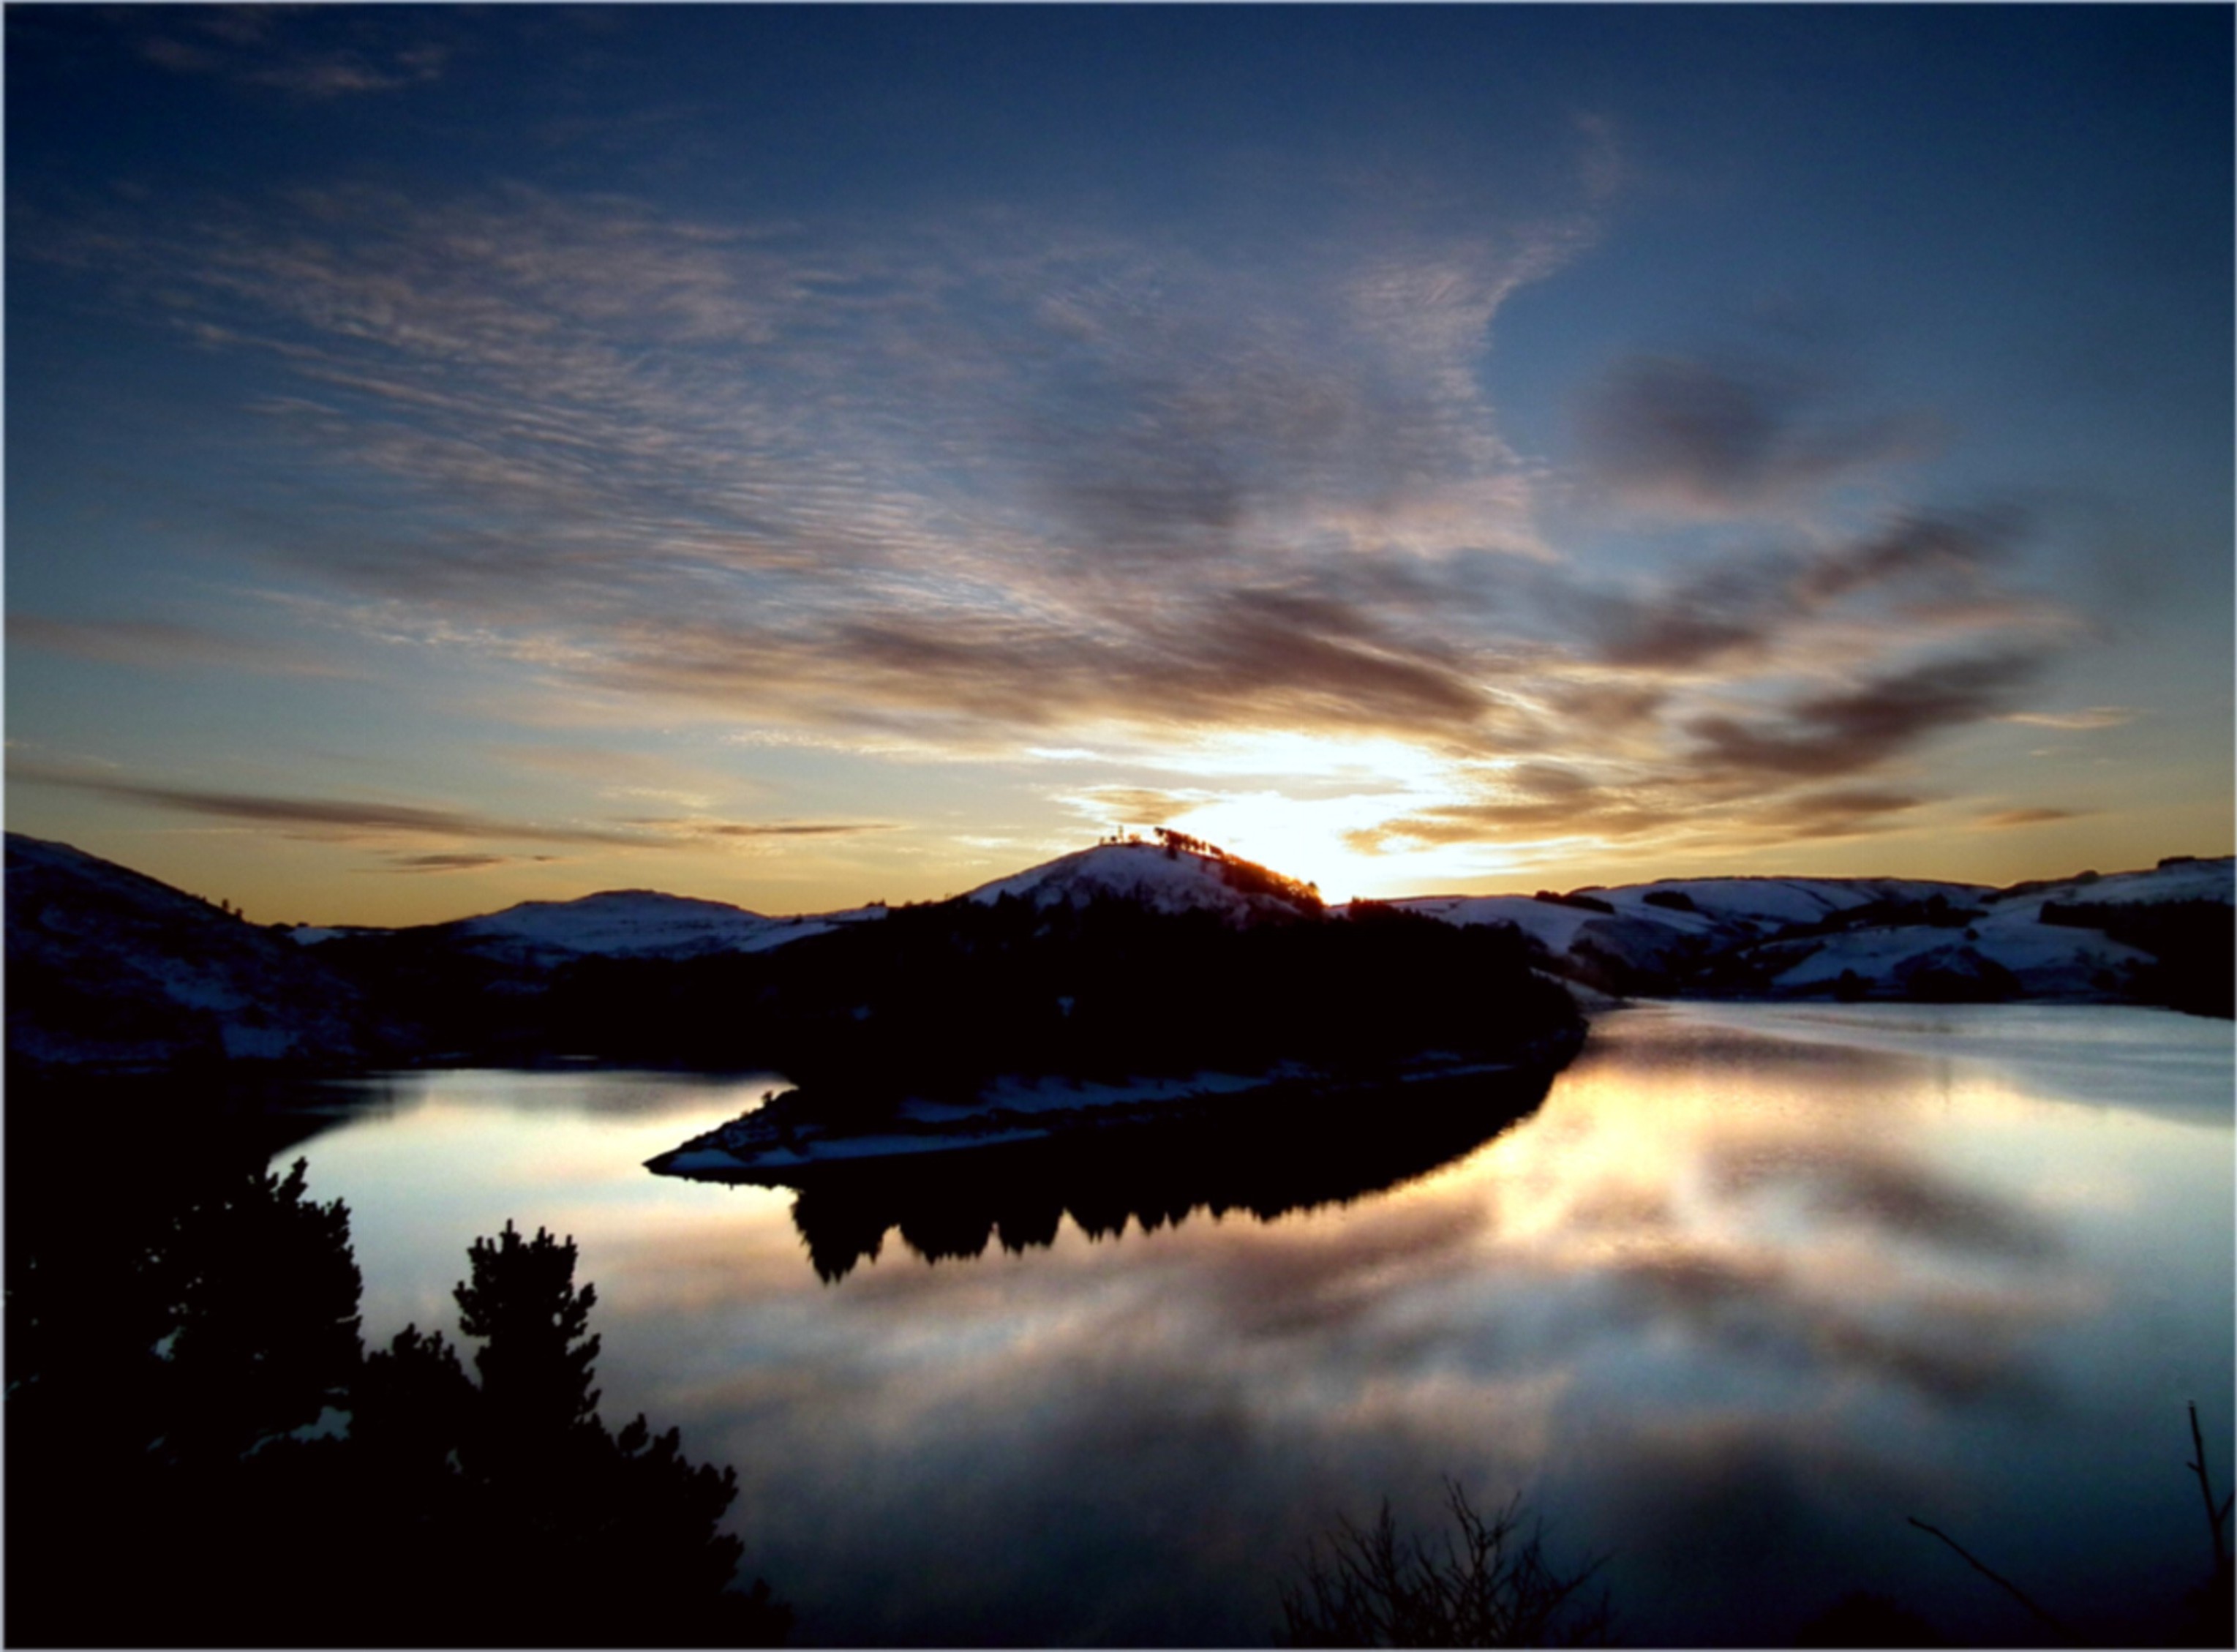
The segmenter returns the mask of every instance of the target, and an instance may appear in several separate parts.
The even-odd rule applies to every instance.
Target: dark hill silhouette
[[[1510,931],[1456,928],[1383,908],[1347,918],[1232,927],[1211,912],[1158,913],[1122,900],[1042,908],[1007,894],[994,901],[898,910],[875,928],[800,942],[783,975],[747,1001],[764,1021],[756,1042],[799,1087],[648,1163],[657,1171],[801,1185],[803,1160],[855,1180],[895,1130],[944,1160],[943,1176],[971,1176],[1068,1197],[1117,1198],[1121,1221],[1138,1188],[1178,1208],[1257,1195],[1227,1191],[1256,1151],[1279,1173],[1301,1150],[1382,1132],[1406,1163],[1424,1113],[1431,1133],[1474,1127],[1500,1084],[1461,1076],[1493,1067],[1526,1072],[1541,1083],[1577,1047],[1582,1023],[1566,990],[1531,974]],[[1127,1166],[1115,1193],[1078,1152],[992,1153],[987,1135],[1092,1138],[1092,1158]],[[1190,1167],[1145,1181],[1160,1154]],[[1267,1194],[1278,1204],[1331,1196],[1310,1190]]]
[[[801,942],[750,993],[743,969],[723,973],[739,992],[731,1017],[756,1022],[747,1041],[819,1101],[872,1116],[901,1094],[965,1094],[998,1074],[1053,1074],[1114,1078],[1217,1067],[1243,1072],[1289,1059],[1351,1072],[1432,1047],[1465,1055],[1496,1055],[1580,1022],[1566,991],[1530,975],[1519,940],[1501,929],[1457,929],[1407,914],[1379,911],[1349,921],[1231,927],[1210,913],[1158,914],[1118,900],[1046,909],[1009,899],[896,909],[883,923]]]
[[[8,1058],[11,1078],[45,1067],[144,1069],[254,1061],[335,1066],[393,1058],[403,1046],[360,987],[293,943],[243,919],[230,909],[63,844],[10,833],[6,836],[6,925]]]

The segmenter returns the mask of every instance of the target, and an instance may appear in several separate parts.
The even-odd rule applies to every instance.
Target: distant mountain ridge
[[[1444,895],[1324,907],[1311,887],[1177,833],[1157,842],[1105,842],[981,885],[955,900],[973,907],[1079,910],[1111,902],[1162,916],[1209,913],[1227,928],[1347,922],[1391,909],[1460,927],[1511,925],[1540,968],[1576,984],[1617,995],[1764,998],[2126,1001],[2231,1014],[2231,920],[2237,860],[2174,856],[2148,870],[2032,882],[2008,889],[1907,878],[1693,878],[1528,895]],[[722,902],[644,890],[611,891],[400,929],[255,925],[148,877],[69,847],[11,833],[7,837],[8,1024],[10,1061],[63,1067],[165,1067],[194,1061],[280,1061],[339,1065],[429,1058],[459,1046],[470,1057],[487,1007],[529,1005],[567,987],[577,1002],[624,983],[636,995],[651,971],[773,955],[885,918],[883,905],[783,919]],[[497,1053],[532,1060],[544,1033]],[[432,1031],[419,1008],[448,1005],[450,1020]],[[724,999],[704,986],[706,1014],[719,1017]]]

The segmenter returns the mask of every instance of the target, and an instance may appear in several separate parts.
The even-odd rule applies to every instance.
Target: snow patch
[[[1187,849],[1143,843],[1107,843],[1070,854],[969,891],[963,899],[989,906],[1006,897],[1026,900],[1038,908],[1086,905],[1099,898],[1131,902],[1158,914],[1173,915],[1198,910],[1210,911],[1237,925],[1267,916],[1297,916],[1305,909],[1277,893],[1241,887],[1237,863]]]

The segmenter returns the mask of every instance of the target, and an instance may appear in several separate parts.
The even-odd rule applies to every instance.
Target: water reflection
[[[1551,1080],[1544,1076],[1488,1075],[1433,1086],[1395,1086],[1386,1095],[1287,1102],[1277,1115],[1257,1107],[1241,1120],[1137,1126],[959,1152],[913,1154],[868,1163],[827,1165],[793,1173],[800,1186],[791,1213],[819,1277],[834,1283],[880,1254],[888,1234],[897,1229],[904,1246],[927,1262],[980,1257],[996,1239],[1006,1252],[1053,1246],[1066,1216],[1091,1240],[1123,1234],[1131,1220],[1146,1233],[1205,1211],[1216,1218],[1240,1209],[1265,1222],[1291,1212],[1347,1203],[1413,1180],[1475,1149],[1539,1105]],[[739,1180],[705,1172],[679,1172],[695,1180]]]
[[[1853,1589],[1904,1602],[1950,1637],[2026,1643],[2036,1626],[1904,1517],[1951,1530],[2069,1620],[2124,1626],[2128,1602],[2179,1597],[2205,1550],[2182,1404],[2199,1400],[2218,1486],[2231,1483],[2233,1176],[2227,1028],[2137,1010],[2093,1021],[2102,1047],[2064,1042],[2057,1083],[2040,1078],[2041,1028],[2004,1008],[1932,1012],[1935,1029],[1892,1029],[1868,1011],[1686,1008],[1612,1014],[1532,1114],[1501,1134],[1349,1200],[1276,1188],[1265,1220],[1233,1189],[1128,1199],[1123,1217],[1086,1197],[927,1227],[871,1204],[881,1239],[832,1290],[811,1269],[824,1219],[783,1192],[652,1177],[641,1160],[737,1110],[756,1091],[670,1089],[672,1113],[522,1107],[498,1098],[507,1086],[640,1082],[617,1075],[422,1075],[419,1099],[311,1142],[313,1193],[352,1204],[371,1335],[440,1318],[463,1243],[511,1216],[577,1234],[600,1297],[607,1405],[680,1422],[691,1456],[737,1464],[744,1488],[732,1524],[800,1616],[806,1644],[1255,1644],[1276,1630],[1280,1560],[1339,1510],[1366,1517],[1386,1491],[1401,1518],[1433,1523],[1445,1472],[1488,1498],[1528,1487],[1563,1550],[1607,1552],[1621,1638],[1635,1643],[1774,1644]]]
[[[1595,1284],[1603,1311],[1656,1340],[1709,1348],[1726,1365],[1828,1384],[1850,1378],[1906,1386],[1941,1403],[2019,1402],[2044,1391],[2032,1331],[2086,1311],[2095,1298],[2092,1282],[2066,1265],[2060,1229],[2034,1189],[1951,1155],[1953,1087],[1970,1082],[1981,1104],[1996,1092],[1910,1057],[1811,1045],[1740,1041],[1714,1028],[1684,1036],[1644,1020],[1620,1028],[1567,1078],[1535,1128],[1487,1153],[1483,1167],[1503,1211],[1497,1257],[1508,1267]],[[1959,1113],[1978,1128],[1985,1105]]]

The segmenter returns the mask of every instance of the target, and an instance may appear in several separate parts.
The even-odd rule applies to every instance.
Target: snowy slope
[[[548,968],[583,956],[683,959],[721,953],[763,951],[851,923],[876,920],[885,913],[882,906],[786,918],[765,916],[729,903],[643,890],[605,891],[565,902],[529,901],[494,913],[400,931],[353,926],[300,926],[287,933],[297,944],[314,948],[333,939],[411,934],[452,944],[478,956],[533,968]]]
[[[511,956],[523,961],[558,961],[573,955],[685,958],[724,952],[759,952],[880,914],[882,908],[810,917],[773,918],[726,903],[641,890],[602,892],[568,902],[525,902],[497,913],[463,920],[441,928],[473,951]]]
[[[2233,900],[2233,878],[2237,878],[2237,861],[2226,856],[2215,858],[2173,857],[2152,869],[2099,876],[2087,873],[2068,879],[2045,883],[2023,884],[1996,895],[1999,906],[2036,911],[2046,902],[2165,902],[2206,899],[2228,905]]]
[[[1006,896],[1025,899],[1038,907],[1086,904],[1100,897],[1129,901],[1165,915],[1206,909],[1238,926],[1270,917],[1293,918],[1316,913],[1317,904],[1262,882],[1264,870],[1224,856],[1145,843],[1105,843],[1063,856],[970,891],[963,899],[988,905]]]
[[[1595,980],[1618,975],[1689,973],[1721,954],[1882,901],[1926,901],[1937,893],[1954,902],[1988,893],[1972,886],[1895,879],[1796,879],[1738,877],[1680,880],[1576,891],[1570,905],[1524,895],[1413,897],[1391,903],[1454,924],[1509,923],[1537,942],[1553,963]],[[1585,902],[1612,909],[1601,912]]]
[[[1970,914],[1962,926],[1886,925],[1832,936],[1773,975],[1767,985],[1775,995],[1826,990],[1847,971],[1877,995],[1920,995],[1922,975],[1940,976],[1943,989],[1970,978],[1998,995],[2084,1000],[2122,996],[2153,961],[2151,954],[2088,927],[2042,921],[2046,905],[2157,906],[2201,901],[2229,906],[2237,889],[2237,863],[2227,859],[2173,861],[2156,869],[2019,886],[2009,891],[1986,890],[1963,904]]]
[[[10,833],[6,836],[7,1021],[9,1056],[33,1063],[124,1068],[219,1059],[356,1061],[379,1054],[383,1037],[360,992],[280,935],[217,909],[201,898],[63,844]]]
[[[1567,976],[1628,991],[1678,995],[1698,991],[1779,997],[1858,994],[1877,997],[1967,995],[2115,1001],[2129,995],[2152,955],[2091,928],[2042,922],[2045,904],[2231,902],[2237,864],[2225,858],[2172,861],[2154,869],[2018,886],[2005,892],[1984,886],[1899,879],[1736,878],[1682,880],[1574,892],[1567,903],[1519,895],[1417,897],[1392,903],[1451,923],[1513,923],[1541,948],[1548,967]]]

